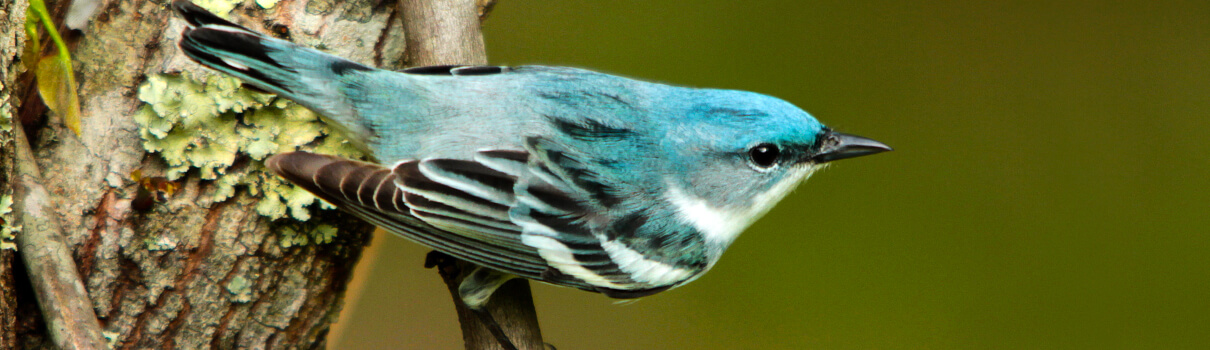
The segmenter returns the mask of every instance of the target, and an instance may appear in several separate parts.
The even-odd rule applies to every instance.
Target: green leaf
[[[54,57],[44,57],[38,64],[36,75],[40,94],[48,107],[57,114],[63,117],[67,127],[73,131],[76,135],[80,135],[80,122],[81,112],[73,73],[70,62]]]
[[[27,71],[34,71],[37,67],[40,56],[41,48],[41,44],[37,28],[38,18],[30,13],[27,15],[24,28],[26,32],[26,43],[22,57],[23,63]]]
[[[49,108],[64,118],[64,124],[78,136],[80,135],[80,122],[81,114],[70,54],[64,42],[56,29],[42,0],[30,0],[25,28],[29,38],[36,38],[36,22],[28,19],[33,18],[41,22],[59,51],[56,57],[42,57],[38,62],[35,73],[38,82],[39,92]]]

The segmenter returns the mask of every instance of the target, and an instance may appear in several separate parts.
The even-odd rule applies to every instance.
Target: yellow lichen
[[[3,101],[0,104],[0,134],[11,130],[13,117],[12,112],[15,110],[9,101],[10,99],[9,91],[1,81],[0,84],[0,101]]]
[[[16,246],[14,242],[16,234],[21,230],[21,226],[14,225],[14,218],[12,214],[12,207],[13,201],[11,195],[2,195],[0,198],[0,249],[8,249],[15,250]]]
[[[305,150],[351,158],[362,158],[363,154],[319,119],[315,113],[288,100],[242,88],[237,78],[214,75],[204,82],[187,74],[177,75],[153,75],[139,89],[139,99],[147,103],[135,115],[146,149],[159,155],[168,167],[165,177],[174,181],[195,169],[202,180],[210,180],[214,188],[211,200],[218,202],[224,201],[235,195],[238,188],[244,188],[250,195],[262,197],[255,210],[261,215],[274,220],[289,217],[299,221],[309,220],[315,207],[333,209],[310,193],[287,182],[266,170],[262,161],[270,155],[299,150]],[[335,234],[313,228],[306,230],[320,236]],[[240,157],[248,159],[247,166],[232,167]],[[331,238],[315,237],[304,241],[325,242]]]
[[[246,303],[252,301],[252,282],[243,276],[236,276],[231,279],[226,288],[232,294],[231,301],[238,303]]]
[[[12,130],[12,116],[10,110],[12,110],[11,104],[6,101],[0,105],[0,132],[6,132]],[[4,85],[0,84],[0,89],[2,89]]]
[[[227,17],[230,12],[239,4],[243,1],[241,0],[192,0],[194,4],[199,6],[221,17]]]

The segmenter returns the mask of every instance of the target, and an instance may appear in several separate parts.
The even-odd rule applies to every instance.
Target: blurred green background
[[[560,349],[732,349],[1207,348],[1210,344],[1210,84],[1210,2],[1204,1],[928,1],[501,1],[484,27],[492,63],[568,65],[672,84],[750,90],[777,96],[799,105],[835,129],[878,139],[896,148],[895,152],[840,162],[812,178],[743,235],[713,270],[695,283],[623,306],[597,294],[535,284],[535,297],[544,337]],[[425,249],[399,238],[379,234],[374,241],[379,255],[366,266],[360,298],[351,298],[331,349],[462,348],[452,302],[435,272],[421,268]]]

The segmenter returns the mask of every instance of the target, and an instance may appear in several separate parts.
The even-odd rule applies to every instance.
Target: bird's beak
[[[893,150],[889,146],[874,140],[863,137],[825,130],[820,136],[817,147],[818,152],[809,159],[818,164],[844,159],[874,154]]]

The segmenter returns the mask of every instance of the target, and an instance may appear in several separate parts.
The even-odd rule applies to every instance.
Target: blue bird
[[[178,47],[193,60],[314,110],[354,142],[370,152],[376,164],[305,152],[278,154],[266,160],[267,168],[353,215],[433,249],[479,266],[458,289],[464,302],[472,309],[481,309],[502,283],[513,276],[600,293],[616,298],[638,298],[688,283],[712,268],[735,238],[814,172],[831,161],[891,150],[886,145],[866,138],[834,132],[794,105],[773,97],[750,92],[679,87],[645,82],[575,68],[553,67],[437,66],[391,71],[377,69],[260,34],[220,18],[184,1],[173,5],[190,26],[183,34]]]

